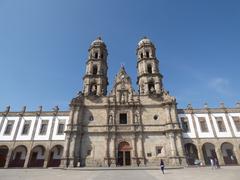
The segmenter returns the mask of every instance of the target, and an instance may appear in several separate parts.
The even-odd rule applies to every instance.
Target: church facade
[[[227,165],[240,164],[240,103],[234,108],[226,108],[223,103],[219,109],[208,108],[207,104],[203,109],[193,109],[190,104],[186,109],[178,109],[176,98],[170,94],[164,87],[154,44],[148,38],[144,38],[137,44],[137,84],[139,89],[137,93],[133,88],[131,79],[122,66],[115,78],[111,91],[107,94],[108,79],[107,72],[108,68],[107,59],[108,54],[106,44],[99,38],[92,42],[88,51],[88,58],[86,64],[86,70],[83,80],[83,89],[70,101],[70,111],[60,111],[57,106],[51,111],[43,111],[41,106],[36,112],[27,112],[25,106],[21,112],[11,112],[8,106],[5,111],[0,112],[0,167],[76,167],[91,166],[95,167],[106,166],[158,166],[161,158],[169,166],[178,166],[193,165],[197,162],[208,165],[211,158],[216,158],[221,165]]]

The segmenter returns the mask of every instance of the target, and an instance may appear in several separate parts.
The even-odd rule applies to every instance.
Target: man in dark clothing
[[[161,159],[160,163],[160,167],[162,171],[163,175],[164,174],[164,170],[165,166],[164,168],[164,163],[162,159]]]

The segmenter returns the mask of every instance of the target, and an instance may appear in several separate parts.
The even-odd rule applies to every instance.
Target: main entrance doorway
[[[129,144],[129,143],[124,141],[124,142],[119,143],[118,150],[118,160],[117,165],[120,166],[127,166],[131,165],[131,148]]]

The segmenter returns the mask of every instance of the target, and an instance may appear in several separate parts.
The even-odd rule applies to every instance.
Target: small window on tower
[[[102,59],[104,57],[102,53],[101,56]]]
[[[149,74],[152,74],[152,65],[150,64],[147,65],[147,70]]]
[[[96,51],[95,56],[95,58],[98,58],[98,53]]]
[[[97,65],[93,65],[93,75],[96,75],[98,70],[98,69]]]
[[[143,58],[143,53],[140,54],[141,58]]]
[[[149,53],[150,52],[146,51],[146,57],[149,58]]]

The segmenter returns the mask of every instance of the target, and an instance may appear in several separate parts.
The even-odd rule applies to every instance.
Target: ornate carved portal
[[[120,166],[126,166],[131,165],[131,151],[132,149],[128,142],[124,141],[125,142],[120,142],[118,146],[118,154],[117,165]]]

